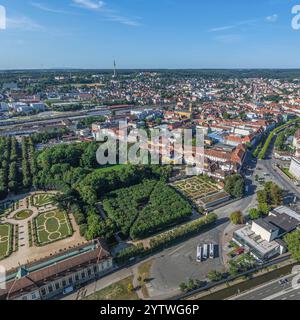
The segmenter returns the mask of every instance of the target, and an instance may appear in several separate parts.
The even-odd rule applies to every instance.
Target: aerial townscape
[[[6,290],[0,290],[1,298],[15,300],[66,299],[108,300],[113,299],[170,299],[176,297],[206,298],[214,294],[230,298],[242,276],[247,276],[242,286],[251,288],[250,280],[263,285],[266,273],[274,279],[286,272],[287,276],[300,256],[299,228],[300,224],[300,72],[291,70],[251,70],[247,71],[213,70],[116,70],[101,70],[6,71],[1,73],[0,168],[1,225],[0,260],[6,271]],[[187,174],[188,160],[178,166],[170,151],[167,164],[98,164],[97,151],[104,142],[97,139],[97,134],[103,130],[120,142],[124,138],[120,133],[120,125],[125,123],[128,131],[156,129],[160,131],[179,129],[201,130],[204,136],[203,161],[201,171],[193,175]],[[232,294],[224,289],[224,283],[229,283]]]
[[[268,300],[285,301],[300,300],[300,5],[282,0],[221,1],[137,0],[30,0],[16,1],[0,0],[0,305],[7,306],[11,317],[15,311],[42,316],[63,317],[56,306],[66,306],[67,317],[73,319],[82,311],[86,319],[100,316],[132,318],[136,316],[203,316],[205,309],[211,315],[218,308],[208,302],[222,300],[247,301]],[[50,304],[39,312],[29,306]],[[12,302],[24,305],[24,309],[9,307]]]

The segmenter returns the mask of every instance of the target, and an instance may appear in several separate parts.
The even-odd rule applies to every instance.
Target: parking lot
[[[221,257],[220,237],[221,237],[227,223],[225,223],[202,234],[195,238],[189,240],[182,244],[165,251],[164,254],[156,258],[152,266],[150,274],[151,282],[148,288],[150,296],[156,296],[164,293],[166,294],[178,290],[179,284],[183,282],[187,282],[189,279],[200,280],[205,280],[209,271],[214,270],[223,270],[224,268]],[[197,246],[205,244],[206,243],[214,243],[217,247],[219,252],[216,255],[215,259],[208,259],[202,262],[196,262],[197,254]]]

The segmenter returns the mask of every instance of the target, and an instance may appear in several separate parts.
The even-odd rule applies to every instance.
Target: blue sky
[[[294,5],[300,4],[300,0],[102,0],[0,0],[0,4],[6,8],[7,16],[7,30],[0,30],[0,69],[73,67],[78,68],[112,68],[114,58],[120,68],[300,68],[300,31],[293,30],[291,26],[292,15],[291,10]]]

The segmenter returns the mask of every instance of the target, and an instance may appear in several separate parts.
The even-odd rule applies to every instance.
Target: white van
[[[209,253],[209,248],[208,244],[204,244],[203,247],[203,259],[208,259]]]

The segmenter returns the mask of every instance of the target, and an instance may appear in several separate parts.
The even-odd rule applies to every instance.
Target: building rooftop
[[[287,233],[292,231],[297,228],[300,224],[300,214],[287,207],[283,206],[282,206],[273,210],[268,217],[264,219],[266,222],[271,224],[275,226],[280,229],[281,233]]]
[[[270,222],[266,219],[268,218],[262,219],[264,218],[260,218],[260,219],[255,220],[255,223],[266,230],[270,231],[268,232],[273,232],[279,229],[278,228],[278,227],[274,225]]]
[[[235,234],[239,237],[241,238],[249,244],[253,248],[262,254],[262,256],[266,255],[267,254],[278,247],[278,243],[275,241],[267,242],[269,241],[264,240],[259,236],[252,231],[251,226],[252,225],[249,225],[235,232]]]
[[[89,243],[69,250],[69,251],[58,254],[46,259],[40,260],[27,265],[22,266],[6,275],[6,282],[7,286],[6,290],[0,290],[0,299],[9,292],[15,294],[20,291],[24,291],[33,284],[39,285],[41,283],[47,283],[48,280],[56,278],[61,274],[80,268],[85,265],[89,265],[93,261],[107,259],[110,255],[105,243],[100,240],[96,240]]]

